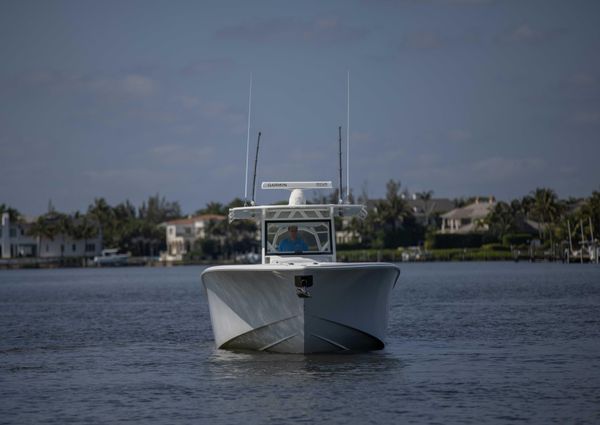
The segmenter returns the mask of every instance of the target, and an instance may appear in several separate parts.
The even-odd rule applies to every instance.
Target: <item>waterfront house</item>
[[[494,197],[491,197],[486,200],[481,200],[480,198],[476,198],[475,202],[463,207],[454,209],[446,213],[441,215],[442,220],[441,233],[450,233],[459,234],[483,232],[487,231],[489,227],[485,222],[486,217],[495,206],[496,202]]]
[[[35,221],[22,220],[11,223],[9,213],[3,213],[0,229],[0,257],[4,259],[28,257],[49,258],[72,257],[86,257],[91,258],[100,254],[102,247],[102,237],[98,231],[91,238],[76,238],[71,235],[61,232],[59,232],[51,236],[35,235],[32,231]]]
[[[336,244],[341,245],[348,244],[346,245],[359,244],[362,242],[362,237],[357,231],[349,229],[349,220],[344,219],[342,222],[342,230],[336,230]]]
[[[224,215],[210,214],[204,214],[196,216],[188,216],[187,218],[172,220],[161,224],[166,230],[166,239],[167,251],[162,253],[160,257],[162,261],[181,261],[185,255],[191,251],[195,242],[203,239],[207,236],[210,226],[226,219]]]
[[[438,226],[438,218],[443,214],[453,210],[456,206],[453,200],[445,198],[436,198],[426,199],[420,198],[413,194],[406,202],[412,213],[415,218],[416,222],[425,227],[433,225]]]

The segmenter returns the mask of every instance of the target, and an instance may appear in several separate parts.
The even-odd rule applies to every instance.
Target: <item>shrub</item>
[[[476,248],[481,247],[483,240],[483,235],[478,233],[456,234],[443,234],[438,233],[430,235],[425,245],[426,249],[460,248]]]
[[[498,243],[489,243],[488,244],[484,244],[481,248],[486,251],[507,251],[508,247]]]
[[[507,247],[513,245],[528,245],[531,239],[535,239],[530,234],[524,233],[516,233],[512,234],[507,234],[503,236],[502,240],[502,244]]]

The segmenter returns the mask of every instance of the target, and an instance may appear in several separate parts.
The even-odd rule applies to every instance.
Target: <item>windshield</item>
[[[315,220],[313,221],[266,221],[266,251],[267,255],[271,255],[309,254],[332,254],[330,221],[323,221]]]

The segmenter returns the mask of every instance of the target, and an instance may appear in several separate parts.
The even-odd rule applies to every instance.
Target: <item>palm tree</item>
[[[5,213],[9,213],[9,219],[11,223],[18,222],[22,221],[22,216],[20,212],[16,209],[9,206],[3,203],[1,204],[0,205],[0,217]]]
[[[56,213],[57,225],[56,223],[58,233],[60,233],[62,238],[61,251],[61,258],[64,257],[64,252],[66,248],[65,245],[65,236],[72,236],[73,232],[73,222],[72,217],[66,214]]]
[[[486,217],[484,222],[489,225],[490,232],[494,234],[498,239],[502,240],[503,236],[514,230],[515,224],[515,215],[513,207],[504,202],[498,202]]]
[[[170,202],[166,201],[165,197],[160,197],[158,193],[156,195],[148,198],[148,203],[144,202],[138,210],[139,218],[143,219],[151,223],[156,225],[169,220],[181,217],[181,210],[178,202]]]
[[[228,212],[227,207],[222,204],[223,203],[218,202],[214,202],[210,201],[212,202],[207,203],[205,207],[205,208],[196,211],[196,214],[205,214],[226,215]]]
[[[49,213],[38,217],[36,221],[32,225],[29,229],[29,235],[37,237],[37,245],[38,257],[42,257],[41,256],[42,249],[41,249],[43,238],[53,241],[55,236],[59,233],[59,229],[55,222],[52,214]]]
[[[550,238],[552,244],[552,228],[560,214],[560,207],[556,193],[552,189],[544,188],[538,188],[532,193],[533,197],[533,203],[531,209],[532,214],[543,226],[543,234],[541,226],[539,229],[540,239],[547,234]]]
[[[586,201],[582,209],[582,213],[587,217],[588,217],[588,221],[591,228],[589,229],[590,233],[594,235],[596,239],[600,233],[600,191],[594,191],[590,197]]]
[[[427,190],[429,191],[424,191],[416,193],[417,198],[423,201],[423,210],[425,217],[425,225],[428,227],[430,224],[429,219],[435,203],[432,204],[431,202],[433,194],[433,190]]]
[[[373,214],[373,222],[368,221],[368,223],[374,225],[376,233],[378,235],[377,239],[384,239],[377,244],[390,247],[398,245],[399,233],[402,230],[404,221],[410,216],[410,212],[405,201],[401,195],[401,185],[400,181],[389,180],[386,186],[386,195],[385,199],[378,201],[375,207],[375,214]]]
[[[87,244],[88,240],[98,235],[98,227],[91,218],[87,215],[80,215],[78,211],[75,215],[72,230],[72,236],[76,239],[84,241],[84,256],[86,256],[87,248]]]
[[[104,241],[108,241],[105,245],[111,246],[113,242],[113,234],[112,229],[114,226],[114,215],[113,211],[104,198],[95,198],[93,204],[88,207],[88,215],[95,219],[98,222],[100,235]]]

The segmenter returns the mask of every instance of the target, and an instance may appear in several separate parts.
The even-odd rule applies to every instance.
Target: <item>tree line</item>
[[[101,237],[104,247],[118,248],[135,256],[154,256],[165,249],[165,231],[158,226],[162,222],[181,217],[182,213],[178,202],[170,202],[157,194],[150,197],[137,208],[127,200],[112,207],[104,198],[96,198],[85,213],[77,212],[69,214],[57,211],[50,202],[46,213],[39,216],[27,229],[30,236],[52,240],[58,237],[64,238],[69,237],[85,241]],[[0,212],[8,212],[12,222],[23,222],[23,217],[19,211],[2,203],[0,207]]]
[[[516,199],[509,202],[498,202],[486,218],[485,223],[489,225],[489,233],[501,241],[506,235],[519,231],[519,225],[525,220],[534,220],[537,224],[537,236],[544,246],[554,249],[560,243],[565,242],[572,239],[577,246],[583,237],[584,240],[596,239],[600,230],[600,191],[594,191],[588,198],[577,198],[559,199],[555,191],[547,188],[537,188],[529,194],[520,199]]]
[[[29,230],[31,235],[51,239],[61,235],[67,235],[80,240],[91,239],[101,234],[105,247],[117,247],[136,256],[155,256],[166,248],[166,232],[161,223],[183,217],[179,203],[169,201],[157,194],[150,197],[137,208],[128,201],[112,206],[103,198],[96,198],[85,213],[68,214],[59,212],[50,206],[48,212],[38,217]],[[507,202],[501,201],[496,203],[488,215],[477,224],[482,228],[478,232],[485,242],[503,243],[507,236],[522,232],[522,224],[528,220],[537,224],[537,238],[550,247],[568,239],[570,231],[575,241],[579,241],[582,230],[585,236],[600,232],[600,191],[594,191],[589,197],[560,199],[554,190],[547,188],[537,188],[521,198]],[[402,246],[422,245],[435,236],[440,226],[440,217],[434,214],[424,220],[418,220],[408,202],[407,190],[403,189],[400,181],[389,180],[386,185],[386,193],[384,199],[370,200],[365,192],[356,198],[356,202],[368,205],[369,214],[365,220],[353,219],[347,222],[336,218],[336,229],[347,231],[356,236],[354,242],[338,248],[396,248]],[[257,227],[250,221],[234,221],[224,220],[210,220],[206,233],[206,238],[199,240],[190,248],[189,258],[230,258],[238,253],[256,250],[258,246],[256,241]],[[209,202],[206,206],[195,211],[193,215],[212,214],[227,216],[229,208],[243,206],[243,200],[236,198],[229,203]],[[330,196],[313,197],[310,203],[337,203],[338,194],[335,190]],[[12,221],[22,220],[19,211],[2,203],[0,212],[8,212]],[[415,194],[425,207],[433,201],[433,190]],[[453,200],[456,207],[470,204],[475,198]],[[355,197],[351,194],[350,201],[354,203]]]

